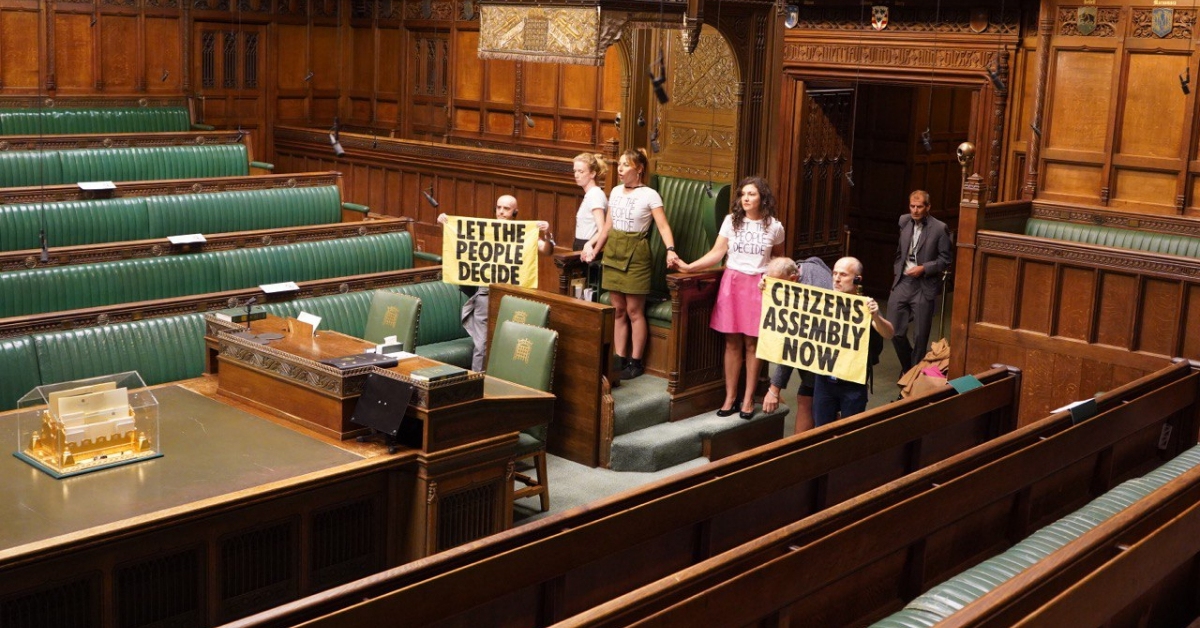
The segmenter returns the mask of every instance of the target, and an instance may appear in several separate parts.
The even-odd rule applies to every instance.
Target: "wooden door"
[[[816,255],[825,258],[831,263],[845,252],[844,228],[849,209],[852,158],[851,151],[855,92],[852,87],[807,84],[803,81],[785,78],[785,94],[783,102],[785,120],[790,119],[791,137],[784,139],[785,148],[781,163],[779,190],[780,213],[788,234],[787,247],[794,258],[801,259]]]
[[[267,159],[270,154],[269,139],[265,134],[269,128],[266,118],[271,108],[267,106],[266,55],[268,49],[265,25],[197,21],[194,25],[193,78],[198,91],[197,108],[198,121],[221,128],[241,129],[251,136],[252,159]]]

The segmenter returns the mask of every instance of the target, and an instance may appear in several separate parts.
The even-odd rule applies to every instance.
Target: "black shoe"
[[[645,370],[644,366],[641,360],[635,359],[630,359],[626,366],[621,370],[621,379],[634,379],[644,374]]]
[[[716,416],[721,417],[727,417],[731,416],[738,411],[734,408],[727,409],[721,408],[715,412]]]
[[[749,420],[753,418],[756,414],[756,409],[748,412],[739,412],[739,417],[744,420]]]

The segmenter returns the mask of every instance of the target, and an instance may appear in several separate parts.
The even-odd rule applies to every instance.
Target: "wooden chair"
[[[403,350],[411,352],[415,349],[418,323],[421,309],[421,300],[411,295],[384,290],[376,290],[371,297],[364,334],[364,339],[372,343],[381,344],[387,336],[395,336],[403,345]]]
[[[510,321],[502,321],[496,329],[488,357],[487,370],[488,375],[542,391],[550,391],[551,387],[558,336],[558,331]],[[514,474],[514,479],[523,484],[522,488],[514,490],[513,500],[536,495],[540,496],[540,511],[549,510],[548,476],[546,469],[546,447],[547,425],[541,425],[520,434],[517,450],[512,459],[514,464],[531,459],[537,477],[518,472]]]

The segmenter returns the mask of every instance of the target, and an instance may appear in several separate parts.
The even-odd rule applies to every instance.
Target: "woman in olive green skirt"
[[[656,226],[667,249],[666,266],[672,269],[680,260],[675,251],[673,236],[658,193],[644,184],[644,177],[649,163],[645,150],[627,150],[619,159],[617,170],[621,183],[612,190],[609,199],[609,211],[594,250],[604,250],[602,288],[609,291],[616,316],[614,335],[615,350],[622,363],[622,378],[631,379],[644,373],[643,356],[648,336],[648,326],[644,312],[646,295],[650,292],[652,267],[648,240],[651,221]],[[584,262],[590,262],[589,256],[585,255]]]

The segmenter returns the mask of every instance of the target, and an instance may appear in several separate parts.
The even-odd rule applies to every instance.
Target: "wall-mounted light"
[[[164,68],[161,76],[160,81],[161,82],[165,82],[168,78],[170,74],[169,70],[165,69]]]
[[[535,128],[535,122],[531,115],[525,112],[524,116],[524,120],[527,127],[531,128]]]
[[[309,70],[303,79],[304,82],[308,82],[312,80],[314,76],[314,72],[310,70]]]

